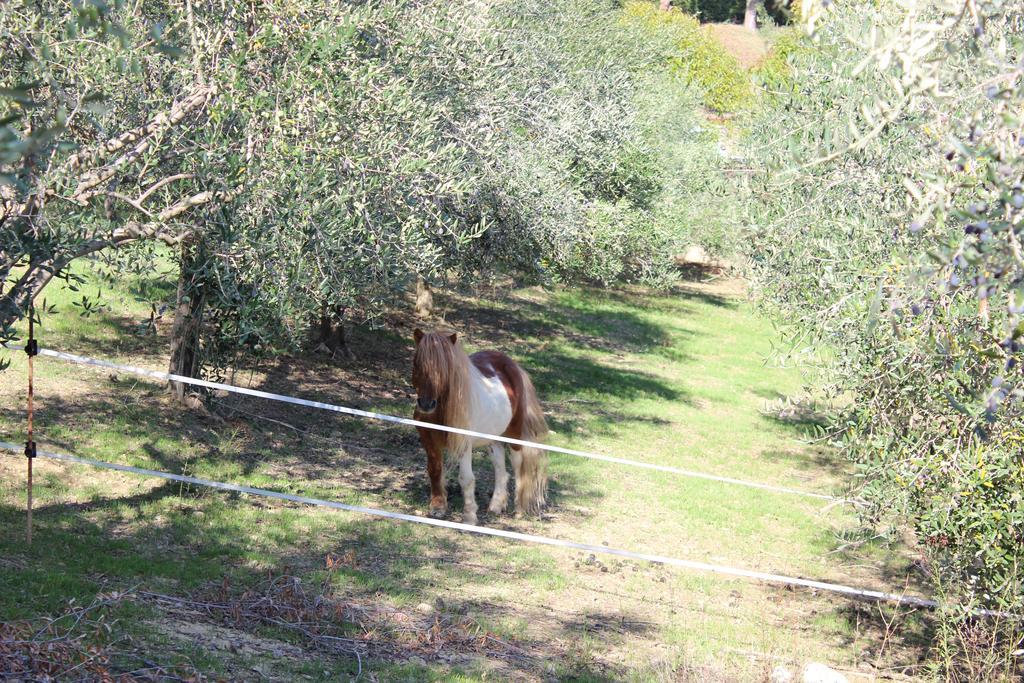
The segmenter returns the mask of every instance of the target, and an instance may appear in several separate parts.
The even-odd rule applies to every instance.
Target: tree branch
[[[109,192],[108,194],[127,203],[140,212],[148,217],[152,218],[153,214],[142,206],[139,201],[117,192]]]
[[[140,195],[136,201],[141,204],[154,192],[164,186],[172,182],[183,179],[191,179],[195,177],[194,174],[186,173],[176,174],[165,178],[155,183]]]
[[[215,199],[227,200],[233,197],[238,191],[228,193],[224,192],[204,191],[179,200],[159,213],[158,218],[162,221],[167,221],[181,214],[190,208],[208,203]]]
[[[179,123],[190,113],[204,106],[217,91],[213,86],[202,85],[197,87],[185,97],[172,105],[170,112],[162,112],[144,125],[124,133],[95,148],[77,153],[71,156],[65,164],[66,169],[73,171],[97,163],[104,157],[117,152],[136,142],[152,136],[159,131],[171,128]],[[91,185],[85,188],[79,187],[76,194],[96,185]],[[103,182],[101,178],[96,184]]]
[[[67,257],[65,265],[70,261],[106,248],[119,246],[130,241],[149,239],[157,239],[172,246],[188,238],[195,231],[191,226],[180,231],[167,230],[163,223],[180,215],[191,208],[214,201],[226,202],[238,195],[238,188],[231,191],[204,191],[182,199],[159,213],[156,217],[158,221],[143,223],[132,221],[115,230],[106,237],[89,240],[83,243]]]

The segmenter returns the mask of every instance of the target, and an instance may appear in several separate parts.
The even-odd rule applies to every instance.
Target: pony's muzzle
[[[429,413],[435,410],[437,406],[437,401],[433,399],[427,398],[418,398],[417,403],[418,409],[422,412]]]

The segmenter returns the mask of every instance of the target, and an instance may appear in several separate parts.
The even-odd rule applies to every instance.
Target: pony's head
[[[414,330],[415,351],[413,363],[412,382],[417,394],[417,408],[420,413],[428,415],[434,412],[440,404],[453,399],[461,400],[460,389],[465,379],[464,368],[465,364],[461,357],[465,355],[458,346],[458,339],[455,333],[448,334],[435,332],[425,333],[418,329]]]

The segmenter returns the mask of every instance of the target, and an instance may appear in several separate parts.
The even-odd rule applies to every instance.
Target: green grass
[[[382,680],[482,680],[526,675],[578,680],[647,680],[713,668],[711,679],[762,675],[764,663],[740,652],[800,661],[812,658],[850,667],[880,647],[878,612],[830,597],[598,557],[406,525],[39,460],[35,544],[25,547],[21,457],[0,458],[0,619],[32,619],[59,612],[72,598],[82,605],[103,589],[137,587],[166,594],[204,596],[223,584],[233,596],[257,589],[271,575],[294,574],[310,587],[326,580],[335,598],[396,609],[412,630],[392,624],[374,636],[391,642],[391,654],[361,662]],[[525,290],[491,300],[451,295],[438,298],[448,325],[458,328],[470,348],[503,348],[530,370],[549,415],[556,444],[649,462],[814,491],[842,492],[847,473],[831,452],[804,442],[813,424],[775,419],[765,410],[775,400],[804,394],[800,374],[768,363],[773,341],[772,328],[741,299],[714,287],[688,286],[664,296],[637,291]],[[47,447],[123,463],[406,512],[424,512],[428,490],[417,438],[404,427],[351,420],[243,398],[228,404],[276,422],[225,412],[223,418],[198,415],[170,405],[160,384],[40,359],[38,363],[38,439]],[[902,589],[907,561],[876,542],[834,555],[835,539],[856,529],[848,511],[818,501],[556,455],[551,460],[553,507],[543,520],[481,517],[482,523],[614,547],[891,590]],[[345,367],[313,359],[286,359],[254,369],[253,386],[407,415],[408,333],[355,330],[358,361]],[[153,302],[173,293],[155,281],[131,279],[112,289],[107,310],[84,318],[75,313],[73,292],[53,287],[46,292],[58,312],[44,316],[41,344],[161,368],[166,361],[166,338],[140,331]],[[187,661],[210,673],[231,676],[260,659],[275,678],[326,678],[355,673],[353,659],[312,649],[303,663],[185,645],[151,627],[177,617],[146,602],[118,607],[118,628],[149,643],[161,662]],[[412,635],[430,628],[417,606],[441,600],[444,622],[509,643],[529,656],[510,655],[492,642],[478,652],[456,646],[447,658],[426,658]],[[16,353],[12,368],[0,376],[0,430],[5,441],[23,440],[24,357]],[[485,511],[492,480],[485,457],[477,464],[478,500]],[[889,639],[883,659],[909,657],[914,644]],[[302,644],[301,638],[259,629],[260,638]],[[452,518],[460,518],[461,494],[451,487]],[[352,559],[325,570],[328,557]]]

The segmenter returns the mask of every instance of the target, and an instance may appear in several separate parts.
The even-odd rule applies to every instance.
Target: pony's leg
[[[443,447],[439,442],[437,433],[426,429],[418,428],[421,442],[427,455],[427,467],[430,484],[431,494],[429,509],[430,517],[443,517],[447,510],[447,494],[444,479],[443,456],[444,458]]]
[[[472,449],[467,447],[463,452],[459,459],[460,472],[459,477],[459,481],[462,491],[464,499],[464,508],[463,523],[475,525],[477,522],[477,504],[475,498],[475,481],[472,466]]]
[[[508,494],[508,473],[506,469],[505,458],[505,446],[500,443],[495,443],[490,446],[490,453],[495,472],[495,479],[494,490],[489,507],[491,513],[499,514],[505,510],[507,504]]]
[[[520,493],[523,485],[521,473],[523,461],[522,450],[511,446],[510,451],[510,459],[512,463],[515,479],[515,501],[521,500]]]

